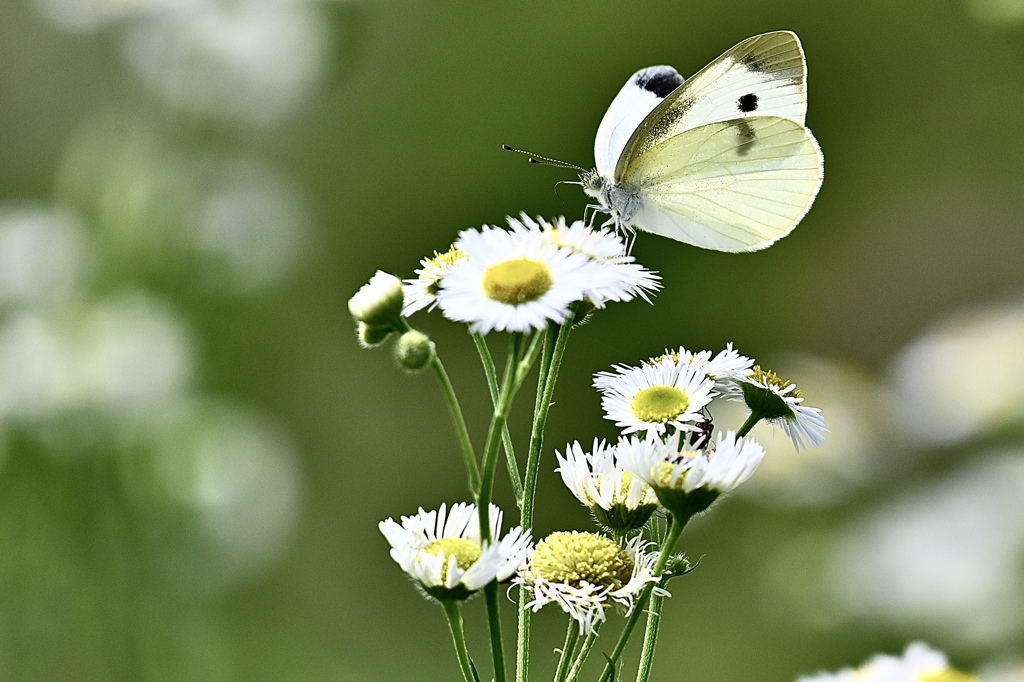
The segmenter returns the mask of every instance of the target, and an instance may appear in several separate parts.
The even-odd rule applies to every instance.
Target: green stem
[[[762,415],[760,413],[752,411],[744,423],[737,432],[737,437],[743,437],[747,435],[758,422],[762,419]]]
[[[654,652],[657,640],[664,600],[664,596],[657,593],[652,593],[642,649],[637,676],[637,682],[647,682],[652,664]]]
[[[533,528],[536,487],[544,431],[558,373],[572,325],[572,321],[567,321],[557,328],[550,324],[545,336],[541,365],[538,377],[538,387],[524,480],[523,496],[520,507],[522,528],[532,532]],[[529,654],[531,627],[531,612],[526,606],[529,601],[529,593],[521,587],[519,594],[516,681],[527,682],[529,673]]]
[[[544,376],[543,391],[539,390],[540,398],[536,405],[533,426],[531,433],[524,483],[524,494],[521,523],[524,529],[532,530],[534,517],[534,506],[541,451],[543,446],[543,437],[560,366],[571,329],[571,320],[559,327]]]
[[[482,363],[491,399],[493,405],[497,405],[499,389],[495,364],[484,339],[480,334],[472,333],[472,337]],[[522,498],[522,484],[507,423],[502,428],[501,434],[507,468],[517,502]]]
[[[644,610],[643,605],[649,601],[656,583],[652,582],[646,586],[637,600],[633,610],[628,619],[612,652],[609,656],[599,680],[603,682],[613,679],[615,665],[625,648],[630,636]],[[667,530],[665,540],[653,569],[654,575],[661,576],[670,557],[673,549],[688,519],[680,522],[673,516]]]
[[[504,649],[500,621],[499,596],[499,586],[497,581],[491,581],[484,589],[494,671],[494,682],[505,682],[505,672]]]
[[[481,539],[486,543],[492,542],[490,523],[490,505],[501,434],[509,413],[516,388],[515,383],[522,343],[522,334],[514,333],[511,340],[508,357],[503,372],[500,394],[495,405],[486,440],[479,493],[477,499]],[[504,658],[499,613],[499,601],[497,597],[497,583],[492,583],[486,587],[488,616],[495,682],[505,682]]]
[[[466,682],[476,682],[464,634],[462,618],[458,603],[454,601],[445,601],[443,604],[448,621],[461,671]]]
[[[580,633],[578,622],[574,618],[570,618],[567,629],[565,643],[564,643],[554,677],[554,682],[565,682]]]
[[[584,641],[572,665],[566,678],[566,682],[574,682],[580,673],[598,637],[599,633],[604,621],[598,621],[594,626],[593,631],[585,637]]]
[[[462,453],[467,473],[471,493],[476,497],[480,489],[481,479],[475,455],[466,424],[452,384],[442,363],[435,350],[432,357],[431,365],[441,385],[449,410]]]

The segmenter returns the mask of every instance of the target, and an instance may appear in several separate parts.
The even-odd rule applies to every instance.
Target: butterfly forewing
[[[792,119],[772,116],[760,116],[713,123],[681,132],[647,149],[634,158],[622,182],[623,186],[634,189],[640,196],[639,208],[629,221],[635,227],[705,248],[731,252],[756,250],[768,246],[791,231],[808,210],[821,185],[823,175],[821,152],[811,132]]]
[[[613,100],[601,121],[595,139],[595,160],[598,173],[611,178],[617,162],[632,133],[659,103],[679,86],[684,80],[674,68],[662,65],[641,69],[632,75]]]
[[[787,117],[803,125],[806,112],[806,69],[804,55],[798,38],[791,32],[781,31],[754,36],[736,45],[666,96],[633,131],[617,159],[614,176],[617,180],[624,175],[632,159],[665,140],[692,128],[711,123],[755,116]]]

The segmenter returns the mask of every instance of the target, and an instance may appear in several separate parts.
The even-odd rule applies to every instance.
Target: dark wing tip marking
[[[684,79],[674,68],[665,66],[651,67],[638,72],[634,81],[637,86],[652,93],[662,100],[682,84]]]

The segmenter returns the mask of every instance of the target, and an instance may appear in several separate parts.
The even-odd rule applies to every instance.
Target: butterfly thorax
[[[601,176],[597,171],[590,171],[581,175],[581,181],[586,194],[598,200],[601,210],[611,215],[612,219],[618,227],[629,225],[641,202],[638,190],[634,188],[624,186],[609,178]]]

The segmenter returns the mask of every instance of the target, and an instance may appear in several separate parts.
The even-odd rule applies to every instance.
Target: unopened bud
[[[372,348],[381,345],[394,330],[391,326],[379,327],[371,326],[363,322],[358,322],[357,335],[360,345],[365,348]]]
[[[432,359],[434,352],[434,344],[424,333],[415,330],[411,330],[402,334],[396,342],[394,350],[397,363],[406,370],[413,372],[423,369]]]
[[[401,317],[404,299],[401,280],[394,276],[378,270],[370,280],[359,289],[348,301],[349,312],[356,321],[365,323],[372,327],[387,327],[397,330],[397,324]]]

